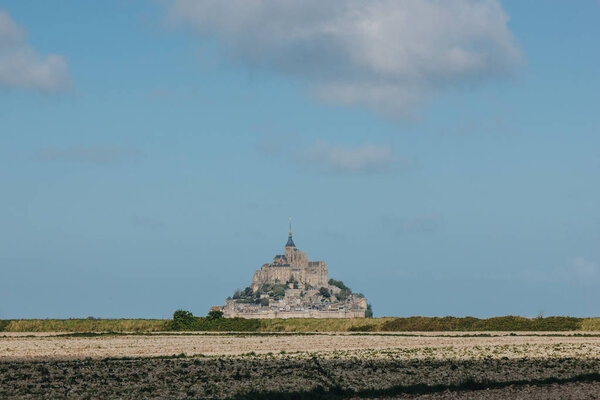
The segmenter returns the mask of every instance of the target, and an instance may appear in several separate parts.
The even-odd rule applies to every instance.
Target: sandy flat
[[[449,335],[443,337],[425,336],[361,335],[336,334],[294,335],[276,335],[272,336],[254,335],[225,335],[221,334],[177,335],[170,334],[101,336],[89,337],[66,337],[39,334],[34,336],[18,334],[5,334],[0,337],[0,360],[65,359],[119,357],[142,357],[165,356],[180,354],[191,355],[236,355],[254,352],[258,354],[286,352],[322,352],[350,350],[375,349],[434,349],[447,348],[436,352],[440,357],[469,358],[474,350],[496,356],[517,357],[573,356],[578,357],[600,357],[600,337],[568,336],[514,336],[506,335],[490,337],[464,337]],[[519,350],[515,350],[510,346],[518,346]]]

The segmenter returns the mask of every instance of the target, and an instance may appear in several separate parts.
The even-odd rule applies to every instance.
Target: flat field
[[[434,333],[207,333],[80,334],[11,333],[0,333],[0,398],[154,398],[275,399],[282,398],[315,399],[386,398],[458,399],[549,398],[589,399],[600,392],[600,334],[580,332],[560,333],[556,332]]]

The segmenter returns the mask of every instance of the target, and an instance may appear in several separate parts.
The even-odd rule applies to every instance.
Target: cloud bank
[[[279,156],[303,169],[315,169],[321,172],[337,174],[366,174],[404,172],[416,167],[416,162],[395,155],[391,145],[367,143],[356,146],[335,145],[323,140],[319,140],[309,146],[299,145],[297,141],[293,140],[296,145],[292,147],[285,144],[291,141],[286,141],[282,138],[262,142],[258,149],[263,153],[272,156]]]
[[[318,141],[313,145],[293,155],[297,161],[318,167],[322,170],[328,172],[367,173],[386,172],[391,170],[395,161],[393,151],[391,146],[387,145],[365,144],[357,147],[349,147],[335,146],[323,141]]]
[[[0,87],[32,89],[44,92],[51,92],[65,90],[70,86],[69,69],[65,57],[54,54],[42,56],[26,42],[25,30],[14,22],[7,12],[0,10]]]
[[[411,117],[430,94],[449,86],[468,85],[482,80],[508,76],[521,57],[507,23],[509,18],[498,0],[302,0],[173,0],[170,4],[170,20],[189,26],[202,36],[216,39],[235,62],[297,77],[307,82],[320,99],[339,105],[365,106],[378,113],[393,117]]]

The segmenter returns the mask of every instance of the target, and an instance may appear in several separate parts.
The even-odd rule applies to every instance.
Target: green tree
[[[268,293],[272,290],[273,286],[273,285],[266,283],[264,284],[263,284],[260,290],[263,293]]]
[[[272,292],[271,292],[273,297],[277,298],[281,298],[285,296],[285,294],[286,286],[281,284],[277,284],[273,286]]]
[[[192,327],[194,323],[195,319],[192,313],[188,311],[180,309],[174,312],[173,317],[173,328],[176,330],[187,329]]]
[[[332,286],[335,286],[343,290],[346,290],[344,289],[351,290],[342,282],[344,281],[340,281],[333,279],[329,279],[328,283]]]
[[[324,287],[322,287],[319,289],[319,293],[324,297],[329,298],[331,295],[328,289]]]
[[[335,294],[336,299],[339,301],[345,301],[351,294],[351,290],[348,288],[344,288],[346,289],[343,289],[338,293]]]
[[[365,313],[365,317],[368,318],[372,318],[373,316],[372,306],[373,305],[369,304],[367,305],[367,309]]]
[[[210,320],[214,320],[223,318],[223,312],[218,310],[213,310],[209,311],[207,318]]]

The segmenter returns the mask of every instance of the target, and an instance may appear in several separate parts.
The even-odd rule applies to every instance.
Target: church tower
[[[289,220],[288,240],[285,247],[285,256],[289,264],[294,268],[305,268],[308,264],[308,260],[306,254],[299,250],[296,246],[292,237],[291,216]]]
[[[289,227],[288,236],[288,240],[286,244],[286,248],[289,247],[295,248],[296,247],[293,241],[292,236],[292,231],[291,220],[291,216],[289,219]],[[287,249],[286,250],[287,252]]]

